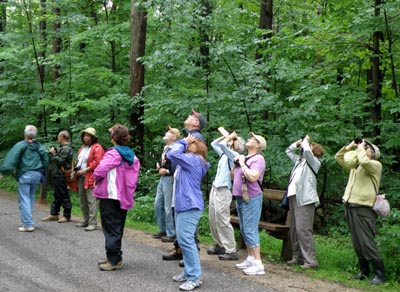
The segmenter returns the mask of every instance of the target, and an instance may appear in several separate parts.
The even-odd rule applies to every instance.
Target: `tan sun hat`
[[[365,144],[366,144],[372,147],[373,149],[373,151],[375,155],[374,154],[374,159],[377,159],[375,160],[379,159],[380,155],[380,151],[378,147],[374,144],[373,144],[368,140],[364,139]]]
[[[81,136],[86,133],[96,138],[97,138],[96,134],[96,130],[92,127],[88,127],[90,128],[85,128],[87,129],[83,130],[80,132]]]
[[[352,150],[354,151],[349,151],[344,154],[344,162],[346,166],[350,169],[356,168],[357,167],[359,163],[358,158],[356,152],[356,151]]]
[[[265,150],[267,146],[267,142],[266,141],[262,136],[254,134],[255,133],[251,132],[249,134],[250,138],[253,137],[260,143],[262,151],[263,150]]]
[[[177,128],[173,128],[170,126],[168,126],[166,127],[167,131],[171,131],[176,137],[177,141],[180,137],[180,132]]]

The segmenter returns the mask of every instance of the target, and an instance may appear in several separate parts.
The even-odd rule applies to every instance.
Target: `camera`
[[[183,128],[185,129],[181,129],[183,130],[181,131],[183,135],[183,137],[187,137],[189,134],[190,133],[188,129],[187,128]]]
[[[354,143],[357,144],[357,145],[362,143],[363,139],[359,137],[358,137],[354,139]]]

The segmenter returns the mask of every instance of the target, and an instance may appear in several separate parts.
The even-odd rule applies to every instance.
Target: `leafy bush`
[[[377,242],[385,264],[386,277],[400,283],[400,251],[399,247],[400,237],[400,210],[396,209],[392,209],[392,210],[388,217],[384,218],[380,218],[378,221],[378,230]]]
[[[129,220],[138,221],[144,223],[155,223],[154,201],[154,197],[148,196],[143,196],[139,197],[135,197],[135,203],[134,208],[129,211],[127,216]]]

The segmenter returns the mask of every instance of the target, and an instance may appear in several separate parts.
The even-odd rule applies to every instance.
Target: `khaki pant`
[[[236,252],[236,245],[233,228],[230,222],[230,207],[232,200],[232,195],[230,191],[227,187],[223,187],[217,188],[212,186],[209,199],[209,223],[212,236],[215,243],[221,247],[224,247],[226,253],[231,253]]]
[[[295,195],[289,197],[289,202],[291,217],[291,224],[290,233],[291,241],[293,252],[293,259],[297,259],[313,266],[318,266],[318,261],[316,255],[315,242],[313,236],[313,226],[315,210],[315,204],[310,204],[303,206],[298,206]]]
[[[85,189],[84,187],[84,183],[85,177],[81,175],[78,179],[78,191],[80,199],[80,206],[83,216],[83,220],[85,224],[93,225],[97,226],[97,219],[98,201],[92,194],[93,189]]]

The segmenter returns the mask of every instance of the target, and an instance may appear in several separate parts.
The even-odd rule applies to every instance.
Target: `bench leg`
[[[238,240],[238,249],[246,249],[246,245],[242,236],[240,232]]]
[[[281,258],[286,261],[291,260],[292,258],[292,248],[290,238],[286,238],[288,239],[283,239],[282,241]]]

